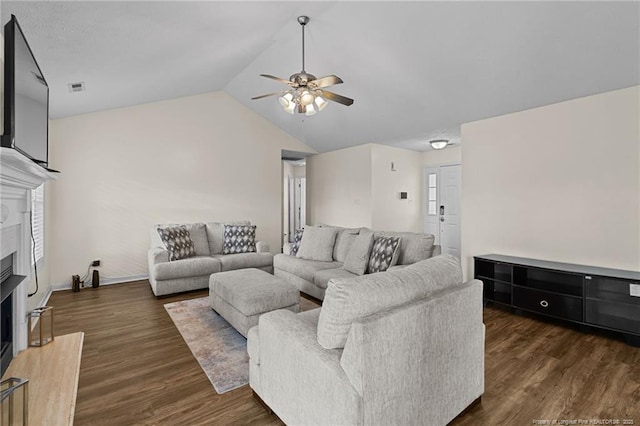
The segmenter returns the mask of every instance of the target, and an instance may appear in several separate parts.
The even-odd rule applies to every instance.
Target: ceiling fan
[[[344,83],[342,79],[335,75],[330,75],[325,77],[319,78],[305,71],[305,34],[304,30],[306,25],[310,19],[306,16],[300,16],[296,19],[302,28],[302,71],[291,75],[288,80],[267,74],[260,74],[260,76],[274,80],[288,85],[290,88],[284,91],[271,93],[251,98],[253,100],[261,99],[269,96],[280,95],[279,100],[285,111],[291,114],[298,113],[303,113],[308,116],[313,115],[318,111],[323,110],[327,105],[327,100],[339,103],[348,106],[353,104],[354,100],[323,89],[333,85]]]

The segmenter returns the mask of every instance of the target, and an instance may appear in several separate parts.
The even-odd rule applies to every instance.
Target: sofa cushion
[[[425,260],[400,270],[396,270],[353,278],[336,278],[329,281],[319,319],[317,333],[318,343],[326,349],[343,348],[352,323],[373,314],[393,308],[426,297],[435,292],[462,282],[462,272],[460,262],[454,256],[444,255]]]
[[[337,230],[334,228],[327,228],[312,226],[306,227],[301,240],[300,246],[296,255],[298,258],[316,261],[320,261],[329,262],[333,261],[333,250],[336,238]]]
[[[353,243],[360,232],[359,228],[338,228],[333,254],[333,259],[337,261],[344,262]]]
[[[224,241],[222,253],[223,254],[247,253],[256,252],[255,238],[256,226],[254,225],[224,225]]]
[[[220,262],[222,271],[226,271],[249,268],[263,268],[273,266],[273,255],[270,253],[237,253],[239,254],[219,255],[212,256]]]
[[[295,231],[294,236],[294,240],[290,248],[289,254],[292,256],[296,256],[299,249],[302,238],[304,231],[304,229],[300,229]]]
[[[333,269],[342,267],[342,263],[338,262],[322,262],[302,259],[284,254],[279,254],[274,256],[273,261],[274,268],[276,268],[290,273],[308,281],[313,283],[315,272],[326,269]]]
[[[221,271],[221,265],[218,259],[208,256],[198,256],[166,263],[160,263],[153,266],[155,269],[155,280],[165,280],[204,276],[219,272]]]
[[[367,272],[372,273],[384,272],[397,263],[399,251],[400,239],[399,237],[379,237],[375,239],[372,249]]]
[[[172,261],[189,258],[195,256],[196,254],[193,241],[190,236],[190,234],[185,225],[179,225],[181,226],[158,227],[157,231],[165,247],[169,253],[169,260]]]
[[[242,220],[240,221],[230,221],[222,223],[218,222],[210,222],[206,223],[206,232],[210,251],[210,255],[221,254],[223,249],[224,241],[224,224],[233,225],[250,225],[250,221]]]
[[[337,268],[335,269],[327,269],[318,271],[315,273],[313,281],[315,285],[323,289],[327,288],[329,280],[336,278],[347,278],[356,277],[357,275],[347,271],[343,268]]]
[[[434,240],[435,237],[431,234],[406,232],[377,232],[374,237],[385,236],[398,237],[401,239],[397,264],[403,265],[415,263],[429,258],[433,256]]]
[[[362,275],[366,272],[373,243],[373,234],[369,231],[361,231],[352,244],[344,262],[344,269],[347,271],[357,275]]]
[[[245,316],[255,315],[290,306],[299,303],[299,291],[295,286],[259,269],[246,269],[241,271],[228,271],[215,274],[210,277],[210,291],[214,293]]]

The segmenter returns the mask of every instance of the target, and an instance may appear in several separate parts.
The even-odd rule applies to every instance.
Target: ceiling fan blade
[[[281,94],[281,92],[274,92],[272,93],[266,94],[258,96],[251,98],[251,100],[255,100],[267,97]]]
[[[343,83],[342,79],[335,75],[329,75],[309,82],[309,85],[313,85],[317,88],[321,88],[330,86]]]
[[[323,90],[322,93],[322,97],[326,98],[328,100],[336,102],[342,104],[346,106],[349,106],[353,104],[354,100],[335,93],[329,91]]]
[[[279,82],[289,85],[293,84],[292,83],[291,81],[280,78],[272,75],[264,74],[260,74],[260,76],[278,81]]]

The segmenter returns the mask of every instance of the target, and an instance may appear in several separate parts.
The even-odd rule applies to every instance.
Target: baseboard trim
[[[40,302],[37,307],[40,308],[46,306],[49,299],[52,293],[52,289],[50,286],[47,290],[47,291],[44,296]]]
[[[148,274],[138,275],[124,277],[110,278],[105,279],[101,278],[100,282],[100,286],[124,283],[138,281],[148,279]],[[64,283],[60,284],[52,285],[50,291],[56,291],[71,290],[71,283]],[[84,288],[91,288],[91,281],[87,281]]]

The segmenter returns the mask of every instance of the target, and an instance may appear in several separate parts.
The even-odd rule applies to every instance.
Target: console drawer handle
[[[546,300],[541,300],[540,303],[541,306],[545,308],[546,308],[550,305],[549,304]]]

